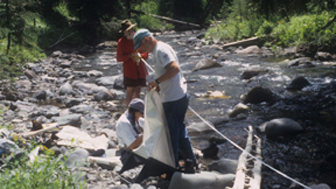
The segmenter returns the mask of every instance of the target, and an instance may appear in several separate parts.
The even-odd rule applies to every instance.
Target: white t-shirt
[[[118,145],[120,148],[127,147],[133,143],[139,136],[137,133],[134,129],[131,123],[127,117],[128,113],[128,111],[125,112],[125,113],[121,115],[117,122],[116,127],[116,132],[118,139],[119,144]],[[138,122],[134,122],[137,124],[136,127],[140,127],[139,126],[143,128],[144,123],[144,119],[143,118],[139,118]]]
[[[159,84],[161,92],[160,93],[161,98],[162,102],[166,102],[175,101],[185,96],[185,95],[187,91],[187,85],[183,76],[182,72],[177,73],[174,77]],[[159,40],[153,51],[154,59],[154,68],[156,77],[158,78],[163,75],[166,71],[165,66],[172,62],[172,61],[176,61],[179,66],[179,63],[178,58],[175,52],[170,45],[167,44],[160,41]]]

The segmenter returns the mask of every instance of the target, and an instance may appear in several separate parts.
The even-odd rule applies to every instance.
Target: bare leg
[[[127,87],[126,90],[126,95],[125,104],[127,108],[129,104],[132,99],[133,95],[134,95],[135,87]]]
[[[141,86],[138,86],[134,88],[133,98],[140,98]]]

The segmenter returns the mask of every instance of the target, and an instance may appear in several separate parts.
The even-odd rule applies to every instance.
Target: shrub
[[[2,189],[13,189],[11,188],[30,189],[32,188],[37,189],[41,189],[68,188],[85,188],[85,181],[80,183],[77,179],[79,175],[74,174],[71,170],[67,169],[67,168],[63,161],[61,161],[54,157],[52,151],[44,148],[44,155],[36,158],[34,162],[30,162],[25,158],[17,159],[13,162],[7,164],[5,170],[3,167],[0,173],[0,184]]]

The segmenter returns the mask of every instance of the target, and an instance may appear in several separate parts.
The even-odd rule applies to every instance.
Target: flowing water
[[[256,127],[263,123],[272,119],[285,117],[290,118],[300,123],[304,129],[304,132],[296,136],[269,138],[260,134],[259,136],[263,139],[263,160],[275,168],[306,185],[323,182],[329,184],[332,188],[336,188],[336,160],[333,155],[336,147],[336,116],[334,104],[336,97],[334,88],[326,88],[331,92],[320,92],[322,86],[336,82],[336,66],[328,66],[317,62],[317,66],[308,68],[286,68],[290,57],[270,58],[258,56],[236,55],[228,51],[202,44],[202,40],[195,38],[201,31],[189,31],[180,33],[170,32],[155,37],[169,44],[176,50],[184,74],[188,82],[188,91],[190,95],[190,106],[205,119],[212,119],[225,117],[231,109],[241,101],[239,97],[255,86],[261,86],[269,89],[281,98],[286,100],[279,101],[272,105],[265,104],[249,105],[251,109],[246,119],[228,121],[216,126],[222,133],[232,140],[237,141],[241,138],[247,138],[245,128],[249,125]],[[79,70],[101,70],[105,76],[121,75],[121,65],[115,61],[115,49],[96,52],[75,68]],[[262,188],[300,188],[287,179],[263,166],[262,177]],[[297,76],[303,76],[313,85],[305,88],[300,93],[287,91],[286,86]],[[205,58],[212,58],[215,54],[215,60],[223,66],[192,72],[197,62]],[[237,159],[241,152],[228,143],[221,145],[220,157]],[[248,68],[259,68],[268,71],[250,80],[244,80],[239,77]],[[200,98],[206,91],[221,91],[229,98]],[[187,123],[201,122],[192,112],[188,111],[187,116]],[[192,137],[194,147],[201,146],[196,139],[202,136]],[[323,95],[323,100],[315,99],[316,95],[310,96],[313,92]],[[204,136],[214,135],[214,132],[204,133]],[[147,62],[152,64],[151,56]],[[326,94],[329,98],[324,98]]]

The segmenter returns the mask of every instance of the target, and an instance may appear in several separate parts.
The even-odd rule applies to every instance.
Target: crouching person
[[[136,98],[130,101],[128,108],[121,116],[118,120],[116,126],[116,131],[119,143],[118,146],[120,150],[121,154],[121,163],[122,161],[123,165],[129,156],[132,150],[140,146],[142,142],[143,137],[144,115],[144,101],[138,98]]]

